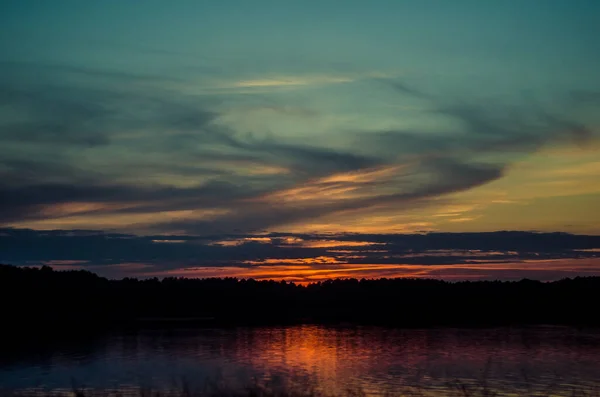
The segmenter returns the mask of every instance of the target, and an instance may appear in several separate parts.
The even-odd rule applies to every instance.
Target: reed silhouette
[[[43,397],[168,397],[365,397],[370,394],[359,386],[349,386],[341,393],[330,393],[300,386],[282,389],[256,383],[235,389],[221,383],[208,380],[200,387],[194,388],[184,380],[176,388],[169,390],[159,390],[141,387],[121,390],[115,389],[99,390],[73,386],[72,390],[66,390],[50,392],[30,391],[6,391],[0,395],[10,397],[24,397],[28,396]],[[551,384],[543,390],[522,389],[516,390],[511,388],[497,389],[488,386],[486,380],[482,379],[478,384],[466,384],[458,380],[449,380],[444,387],[432,389],[420,384],[416,384],[404,387],[399,392],[387,391],[380,394],[387,397],[406,396],[422,397],[433,396],[460,397],[499,397],[503,396],[524,397],[550,397],[554,396],[575,397],[600,397],[600,389],[593,386],[582,386],[572,385],[568,387]]]

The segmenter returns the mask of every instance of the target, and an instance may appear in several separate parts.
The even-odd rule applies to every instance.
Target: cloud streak
[[[594,138],[585,124],[530,102],[509,106],[469,97],[427,94],[402,82],[377,78],[374,86],[385,84],[398,94],[389,101],[407,97],[427,102],[430,116],[448,121],[434,131],[414,130],[346,131],[341,139],[320,143],[302,141],[277,133],[264,134],[260,131],[241,132],[222,122],[221,115],[241,98],[190,95],[173,89],[167,79],[151,79],[158,84],[145,85],[147,79],[126,74],[43,66],[20,69],[4,62],[1,87],[2,119],[0,142],[13,149],[0,160],[1,225],[36,227],[66,223],[88,228],[99,218],[130,217],[129,230],[152,232],[204,234],[266,231],[352,212],[386,208],[394,212],[431,205],[450,194],[469,190],[501,178],[514,161],[548,144],[568,139],[580,142]],[[118,230],[128,223],[122,220],[111,225]]]

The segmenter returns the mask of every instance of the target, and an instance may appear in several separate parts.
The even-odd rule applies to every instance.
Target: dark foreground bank
[[[597,308],[600,303],[600,277],[581,277],[545,283],[529,280],[514,282],[486,281],[449,283],[444,281],[416,279],[334,280],[303,286],[285,282],[226,279],[194,279],[174,278],[139,280],[135,279],[109,280],[87,271],[55,271],[48,267],[37,269],[0,265],[0,294],[3,304],[4,331],[14,328],[29,328],[42,325],[46,328],[148,323],[274,324],[297,323],[353,323],[404,326],[470,326],[552,324],[584,326],[600,324]]]
[[[300,388],[293,390],[276,390],[252,385],[240,390],[230,390],[223,386],[210,387],[206,389],[194,390],[185,388],[169,391],[157,391],[150,389],[139,388],[138,390],[94,390],[78,389],[50,392],[30,391],[26,392],[0,391],[0,396],[11,397],[127,397],[366,397],[372,394],[360,389],[350,388],[342,394],[335,394]],[[551,385],[547,390],[531,394],[527,392],[519,393],[499,391],[488,387],[484,384],[475,387],[462,384],[458,381],[449,381],[446,387],[434,389],[423,388],[417,385],[409,387],[397,393],[392,392],[383,394],[387,397],[403,397],[407,396],[422,397],[438,396],[451,397],[500,397],[504,396],[519,397],[553,397],[557,396],[572,397],[600,397],[600,390],[595,388],[586,388],[574,387],[569,391],[563,391],[558,394]]]

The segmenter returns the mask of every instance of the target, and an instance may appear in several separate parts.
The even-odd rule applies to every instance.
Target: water
[[[70,391],[75,386],[89,390],[118,390],[122,393],[139,392],[139,388],[163,391],[189,389],[224,388],[231,390],[251,385],[274,391],[311,391],[337,395],[353,390],[368,395],[383,395],[391,393],[412,393],[445,395],[464,387],[470,390],[490,389],[502,394],[534,392],[572,395],[574,389],[600,391],[600,330],[579,330],[557,327],[478,329],[397,329],[370,327],[329,327],[308,325],[284,327],[154,330],[112,334],[86,341],[67,342],[44,349],[37,347],[0,356],[0,386],[3,391],[54,392]]]

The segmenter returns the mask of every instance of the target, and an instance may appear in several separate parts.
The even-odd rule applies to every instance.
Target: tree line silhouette
[[[600,299],[600,277],[580,277],[551,282],[529,280],[513,281],[473,281],[451,282],[429,279],[337,279],[314,283],[305,286],[283,281],[258,281],[250,279],[220,278],[196,279],[181,278],[108,280],[88,271],[56,271],[49,267],[31,268],[0,265],[0,294],[3,304],[2,317],[3,329],[57,329],[68,327],[131,325],[141,321],[171,324],[183,320],[214,324],[231,324],[235,325],[305,323],[348,323],[405,326],[476,326],[542,324],[600,325],[600,317],[596,312]]]

